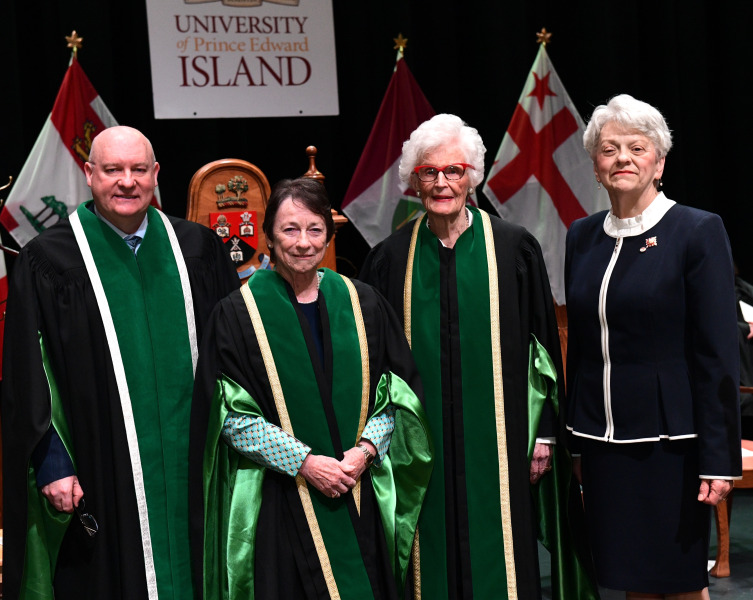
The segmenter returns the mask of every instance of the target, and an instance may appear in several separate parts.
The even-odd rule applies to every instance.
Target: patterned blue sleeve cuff
[[[377,449],[378,455],[374,461],[375,466],[380,466],[389,448],[392,434],[395,426],[395,406],[389,406],[383,413],[369,420],[366,425],[361,437],[371,441]]]
[[[261,417],[253,417],[230,411],[225,419],[222,432],[222,436],[228,445],[244,456],[261,465],[287,475],[296,476],[304,460],[311,450],[308,446]]]

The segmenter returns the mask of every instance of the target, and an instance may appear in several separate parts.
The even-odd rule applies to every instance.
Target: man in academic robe
[[[238,278],[217,236],[210,229],[165,215],[151,205],[159,169],[150,142],[137,129],[116,126],[100,133],[93,141],[85,172],[94,199],[26,245],[13,267],[7,308],[2,409],[4,474],[4,593],[11,598],[171,599],[184,600],[193,596],[189,551],[188,430],[197,347],[205,321],[217,301],[239,286]]]

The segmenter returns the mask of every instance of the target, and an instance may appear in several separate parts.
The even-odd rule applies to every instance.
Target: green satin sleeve
[[[53,582],[57,559],[61,543],[72,517],[69,513],[60,512],[53,508],[36,485],[36,476],[33,466],[29,464],[27,482],[27,530],[23,577],[19,599],[25,600],[46,600],[54,597]],[[40,333],[39,340],[43,365],[49,387],[51,416],[51,426],[54,426],[75,467],[75,459],[72,451],[70,434],[63,410],[56,382],[51,367],[44,342]]]
[[[528,408],[529,412],[528,427],[528,460],[531,460],[541,416],[546,403],[551,401],[556,415],[559,411],[557,381],[557,373],[555,365],[546,349],[539,342],[532,334],[529,347],[528,390]]]
[[[572,466],[569,454],[563,446],[552,445],[552,470],[530,487],[538,516],[538,539],[551,554],[552,599],[557,600],[569,600],[573,598],[584,600],[595,600],[599,598],[598,589],[586,566],[588,558],[580,559],[586,553],[578,552],[577,537],[586,536],[582,520],[582,508],[579,490],[572,476]],[[533,335],[529,347],[528,392],[529,414],[528,457],[531,461],[541,414],[546,403],[551,402],[556,415],[559,411],[556,366],[547,351]]]
[[[255,417],[264,417],[260,408],[246,390],[224,375],[216,382],[209,419],[203,466],[204,488],[204,596],[205,600],[254,599],[254,555],[256,532],[262,497],[262,486],[266,469],[232,450],[221,439],[222,426],[229,410]]]
[[[390,404],[396,408],[395,427],[388,452],[380,468],[371,470],[372,481],[379,508],[390,558],[398,590],[403,590],[419,515],[432,470],[434,452],[426,415],[420,401],[405,381],[392,372],[382,375],[377,387],[373,417],[385,411]]]

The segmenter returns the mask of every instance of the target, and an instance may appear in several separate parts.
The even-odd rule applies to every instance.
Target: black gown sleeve
[[[561,440],[564,432],[563,392],[564,384],[561,353],[552,293],[540,245],[533,235],[526,233],[521,241],[519,258],[516,265],[520,282],[521,295],[520,315],[528,315],[528,322],[520,325],[528,328],[529,335],[534,335],[540,344],[546,349],[555,365],[558,377],[557,395],[559,410],[556,414],[553,406],[547,403],[542,414],[537,437],[555,437]]]
[[[32,241],[16,260],[11,274],[5,321],[5,339],[3,357],[2,411],[4,543],[4,584],[7,597],[15,597],[19,591],[24,563],[26,532],[27,470],[32,452],[49,428],[51,418],[49,389],[42,362],[39,335],[46,336],[45,343],[55,346],[60,342],[47,336],[41,306],[57,302],[54,275],[46,271],[42,254],[36,255],[38,244]]]

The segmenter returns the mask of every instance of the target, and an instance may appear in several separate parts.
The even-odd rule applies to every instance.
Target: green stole
[[[332,401],[342,444],[349,447],[357,443],[368,416],[380,415],[392,402],[404,415],[393,437],[394,449],[372,477],[398,589],[402,589],[423,494],[431,472],[431,450],[426,419],[418,399],[397,375],[381,375],[372,415],[367,415],[369,397],[368,350],[358,296],[351,282],[326,268],[319,288],[325,297],[332,332],[333,356]],[[204,461],[205,537],[204,568],[206,600],[254,599],[253,569],[258,518],[261,506],[261,490],[265,469],[221,444],[221,428],[229,410],[274,421],[245,390],[223,375],[218,381],[212,403]],[[263,357],[281,428],[312,446],[312,453],[334,456],[334,450],[312,364],[298,318],[282,278],[275,271],[257,271],[242,290]],[[296,486],[330,596],[334,598],[369,598],[373,595],[345,499],[326,497],[297,475]],[[357,507],[359,493],[354,489]]]
[[[474,492],[467,494],[472,578],[475,592],[480,597],[515,598],[516,588],[509,489],[499,333],[497,271],[491,227],[487,214],[469,206],[474,216],[472,224],[458,239],[454,248],[457,264],[463,268],[456,269],[459,316],[463,402],[463,430],[467,489]],[[440,331],[440,287],[438,239],[425,225],[423,215],[415,225],[406,275],[405,329],[425,387],[426,407],[435,448],[443,449],[441,344],[438,335]],[[445,470],[443,453],[440,449],[435,455],[435,466],[419,522],[419,534],[416,546],[416,597],[436,599],[448,597],[447,578],[437,575],[446,572]]]
[[[248,286],[256,303],[279,379],[283,401],[277,405],[278,415],[284,430],[310,446],[314,455],[336,456],[312,363],[296,311],[290,301],[287,289],[281,276],[274,271],[259,271],[249,281]],[[364,381],[368,381],[368,373],[363,372],[366,347],[360,343],[350,293],[343,278],[325,270],[319,287],[326,300],[332,334],[332,403],[342,444],[346,449],[356,444],[363,428],[361,421],[362,406]],[[298,475],[295,480],[331,596],[335,597],[339,588],[346,597],[371,597],[372,591],[345,498],[332,499],[322,494]]]
[[[85,260],[93,258],[94,275],[88,263],[90,278],[97,274],[103,288],[117,340],[117,347],[111,346],[111,353],[119,352],[126,382],[118,381],[129,443],[137,498],[142,488],[145,495],[148,520],[140,513],[147,582],[150,597],[183,599],[193,597],[188,539],[188,438],[185,425],[190,421],[190,401],[193,387],[195,340],[191,310],[192,302],[183,260],[172,229],[168,229],[161,214],[152,207],[148,208],[148,227],[136,256],[116,232],[89,210],[86,205],[81,205],[76,212],[91,253],[82,248]],[[112,356],[117,380],[121,375],[117,355]],[[131,422],[135,428],[136,445],[132,441]],[[150,572],[156,576],[156,585]]]

